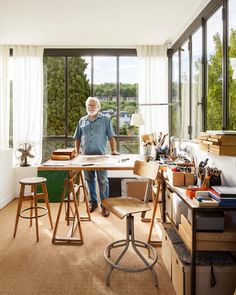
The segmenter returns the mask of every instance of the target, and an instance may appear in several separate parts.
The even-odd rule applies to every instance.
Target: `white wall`
[[[27,167],[23,167],[17,166],[18,167],[14,167],[15,172],[14,183],[14,192],[16,197],[20,196],[19,195],[20,190],[20,186],[19,181],[24,178],[37,176],[37,167],[30,167],[32,166]],[[25,192],[30,192],[30,186],[28,186],[27,188],[26,186]]]
[[[0,209],[4,207],[5,206],[16,197],[18,197],[20,189],[19,180],[23,178],[35,176],[37,176],[37,168],[35,167],[13,167],[12,160],[13,156],[12,151],[12,149],[1,149],[0,152]]]
[[[189,147],[190,146],[192,151],[196,157],[197,162],[197,166],[200,162],[200,161],[204,160],[209,157],[208,165],[211,167],[215,166],[218,169],[222,171],[222,185],[231,186],[235,186],[236,188],[236,157],[226,156],[219,156],[199,150],[199,145],[194,143],[189,143]]]
[[[0,152],[0,209],[2,208],[11,201],[14,197],[14,170],[12,166],[12,149],[1,149]]]

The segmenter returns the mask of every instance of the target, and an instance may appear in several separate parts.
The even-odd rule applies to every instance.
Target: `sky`
[[[106,82],[112,82],[116,83],[116,57],[94,57],[94,83],[96,84],[100,84]],[[124,83],[128,83],[132,84],[137,83],[137,57],[120,57],[120,82]],[[88,68],[87,66],[86,73],[89,78],[90,76],[91,68],[90,63],[90,59],[89,57],[85,57],[85,59],[88,63]]]

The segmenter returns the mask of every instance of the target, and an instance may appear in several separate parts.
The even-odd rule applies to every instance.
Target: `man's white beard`
[[[98,112],[98,110],[91,111],[87,110],[88,115],[91,116],[96,116]]]

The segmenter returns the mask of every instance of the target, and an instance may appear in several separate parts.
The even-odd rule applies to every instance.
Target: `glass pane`
[[[92,82],[91,75],[91,64],[92,66],[91,56],[83,56],[82,58],[85,62],[86,63],[86,67],[84,73],[85,73],[90,85],[91,88],[91,80]]]
[[[58,139],[56,140],[47,140],[43,141],[43,145],[42,150],[43,150],[42,157],[42,162],[49,160],[54,150],[61,148],[65,148],[66,147],[64,138],[60,140]]]
[[[120,80],[120,101],[119,124],[119,134],[124,135],[134,135],[134,134],[138,135],[138,128],[133,126],[131,128],[130,123],[131,116],[138,107],[137,95],[138,91],[137,74],[137,57],[120,57],[119,62],[120,70],[119,74]]]
[[[202,28],[199,28],[192,36],[192,107],[192,120],[191,124],[192,128],[192,138],[197,138],[199,133],[202,131],[203,121],[202,123],[203,118],[202,115],[203,111],[202,106]]]
[[[170,113],[171,115],[171,135],[174,136],[180,136],[179,132],[180,130],[180,116],[179,97],[179,55],[177,51],[173,56],[172,59],[172,102],[177,104],[173,106],[172,105]]]
[[[207,22],[207,123],[207,130],[222,130],[222,120],[223,116],[222,109],[222,93],[223,89],[222,85],[223,81],[222,72],[222,9],[220,8],[211,16]]]
[[[90,87],[86,72],[87,64],[84,58],[78,57],[68,57],[68,69],[67,74],[68,72],[67,91],[67,98],[68,106],[67,104],[68,124],[68,135],[73,137],[78,121],[82,116],[86,115],[86,111],[85,102],[90,94]]]
[[[42,162],[49,160],[54,150],[61,148],[74,147],[75,145],[74,141],[73,139],[69,139],[67,140],[64,138],[60,139],[58,138],[54,140],[50,139],[45,139],[43,142],[43,147]]]
[[[139,154],[139,138],[133,139],[131,139],[117,138],[117,147],[118,151],[122,154],[130,154],[128,153],[135,154]]]
[[[236,130],[236,17],[235,19],[236,13],[236,4],[235,0],[229,0],[229,34],[228,38],[229,42],[229,81],[228,79],[229,87],[229,129],[232,130]]]
[[[180,135],[182,139],[189,139],[188,128],[190,120],[189,111],[189,57],[188,42],[186,42],[181,48],[181,126]]]
[[[43,128],[43,132],[44,136],[56,136],[65,135],[65,57],[45,57],[44,60],[44,110],[43,119],[44,123]]]
[[[116,105],[117,97],[116,92],[117,94],[116,83],[117,79],[116,78],[116,57],[94,57],[94,96],[100,100],[101,104],[101,112],[112,118],[113,126],[116,133],[117,118],[116,120]]]

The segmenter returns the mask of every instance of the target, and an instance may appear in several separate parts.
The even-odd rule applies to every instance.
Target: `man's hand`
[[[120,155],[120,153],[116,151],[114,151],[110,154],[113,155]]]

